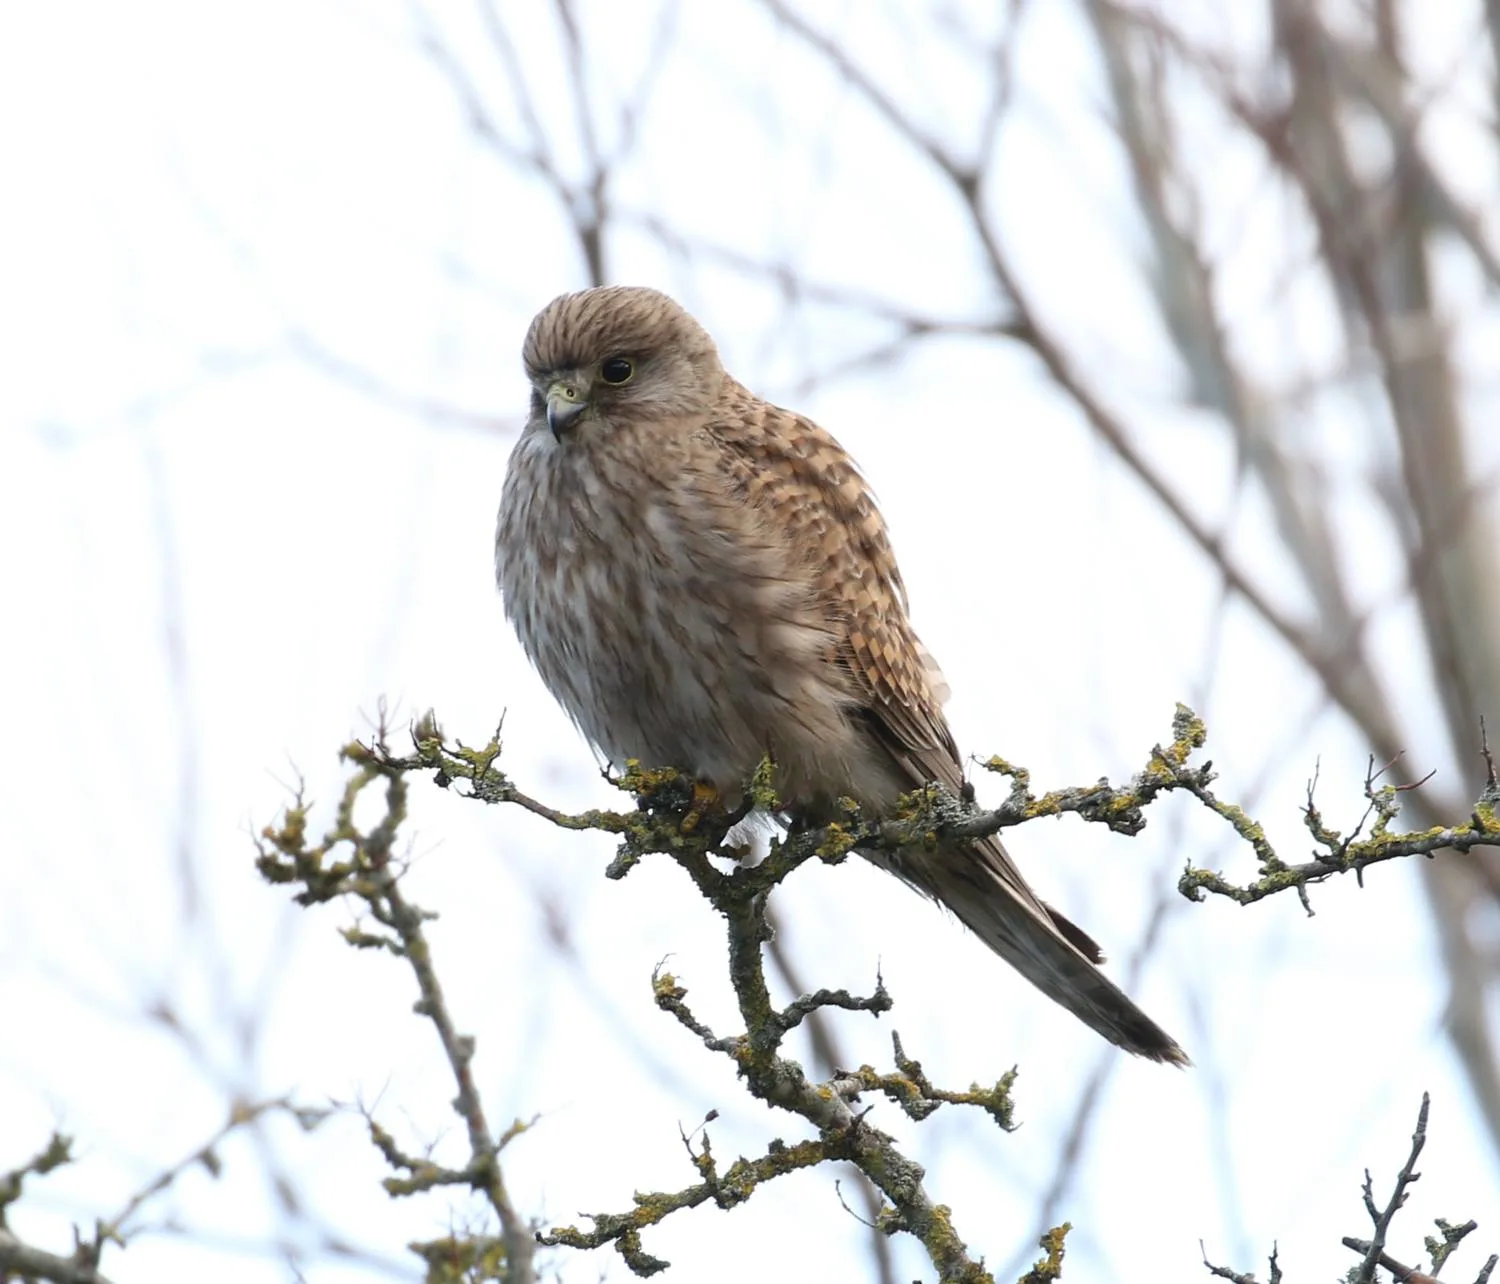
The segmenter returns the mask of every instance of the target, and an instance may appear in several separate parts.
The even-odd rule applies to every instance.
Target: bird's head
[[[655,290],[642,287],[604,287],[558,296],[533,319],[522,348],[525,368],[532,385],[532,421],[545,423],[559,442],[594,422],[616,427],[635,419],[683,419],[705,413],[718,398],[725,376],[714,343],[704,329],[674,300]]]

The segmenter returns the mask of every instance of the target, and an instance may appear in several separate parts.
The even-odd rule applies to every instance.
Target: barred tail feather
[[[1037,899],[1023,882],[997,839],[945,850],[903,873],[924,891],[949,909],[992,950],[1048,996],[1109,1041],[1131,1053],[1155,1061],[1182,1066],[1192,1064],[1184,1050],[1094,965],[1104,959],[1096,944],[1081,929]]]

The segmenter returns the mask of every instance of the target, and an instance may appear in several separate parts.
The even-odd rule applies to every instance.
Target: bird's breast
[[[651,766],[674,766],[732,790],[745,780],[768,751],[781,762],[802,764],[794,775],[806,781],[826,767],[840,776],[852,751],[844,678],[833,662],[835,636],[802,552],[775,539],[759,515],[706,472],[658,458],[649,466],[616,471],[617,459],[552,448],[527,455],[519,446],[506,482],[497,539],[497,569],[507,613],[543,680],[588,738],[617,764],[634,757]]]
[[[530,482],[509,477],[497,538],[497,569],[506,612],[545,683],[588,738],[616,763],[629,758],[711,774],[739,767],[725,762],[748,754],[746,727],[733,730],[735,673],[746,666],[734,658],[736,626],[724,583],[715,584],[701,553],[714,534],[694,529],[693,514],[651,479],[615,477],[606,469],[582,467],[564,451],[551,451],[529,461]]]

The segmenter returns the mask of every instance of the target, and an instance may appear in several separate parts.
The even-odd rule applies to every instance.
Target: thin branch
[[[73,1257],[62,1257],[31,1246],[17,1239],[10,1231],[0,1228],[0,1279],[18,1278],[25,1281],[44,1280],[57,1284],[111,1284],[111,1279],[98,1271],[85,1246],[81,1245]]]
[[[1458,1245],[1478,1226],[1473,1220],[1456,1226],[1438,1218],[1439,1239],[1429,1237],[1424,1241],[1432,1262],[1431,1274],[1402,1263],[1385,1250],[1393,1220],[1406,1202],[1410,1186],[1420,1178],[1415,1165],[1425,1145],[1430,1100],[1424,1092],[1408,1158],[1398,1174],[1391,1195],[1383,1207],[1375,1201],[1370,1173],[1366,1169],[1362,1186],[1362,1202],[1375,1230],[1371,1239],[1344,1236],[1340,1243],[1361,1255],[1360,1263],[1346,1275],[1347,1284],[1375,1284],[1379,1267],[1390,1271],[1398,1284],[1432,1284]],[[1205,1251],[1203,1261],[1212,1275],[1240,1284],[1256,1284],[1255,1276],[1210,1263]],[[1487,1284],[1497,1264],[1496,1256],[1489,1257],[1476,1278],[1476,1284]],[[1278,1284],[1282,1277],[1274,1247],[1270,1259],[1270,1284]]]
[[[75,1230],[75,1251],[67,1258],[35,1247],[19,1239],[7,1226],[8,1209],[21,1198],[28,1177],[41,1177],[73,1161],[72,1139],[54,1132],[45,1147],[25,1163],[0,1175],[0,1279],[46,1280],[58,1284],[110,1284],[98,1268],[107,1245],[123,1246],[137,1230],[131,1221],[160,1194],[174,1186],[187,1172],[201,1167],[216,1175],[219,1170],[218,1148],[232,1134],[252,1125],[272,1112],[290,1114],[305,1130],[314,1128],[326,1118],[330,1111],[297,1106],[287,1097],[251,1103],[235,1103],[223,1125],[202,1145],[178,1162],[164,1169],[129,1197],[114,1217],[96,1220],[92,1236],[84,1237]]]
[[[1253,1273],[1242,1273],[1221,1265],[1213,1264],[1209,1259],[1202,1241],[1200,1241],[1200,1252],[1204,1265],[1214,1277],[1231,1281],[1231,1284],[1260,1284]],[[1279,1263],[1277,1249],[1273,1246],[1268,1265],[1270,1284],[1280,1284],[1283,1278]]]
[[[500,415],[469,409],[400,388],[356,363],[348,361],[306,333],[293,329],[288,332],[286,341],[293,354],[320,373],[386,407],[392,407],[411,413],[436,426],[461,428],[513,436],[519,432],[521,422],[517,415]]]
[[[96,1241],[101,1244],[108,1240],[123,1244],[132,1231],[131,1219],[154,1197],[172,1187],[189,1171],[200,1167],[216,1175],[221,1165],[216,1151],[230,1135],[258,1121],[269,1113],[284,1113],[290,1115],[306,1130],[314,1128],[328,1115],[329,1111],[297,1106],[290,1098],[282,1097],[271,1100],[233,1104],[227,1119],[209,1140],[176,1163],[163,1170],[130,1197],[118,1213],[98,1223]]]
[[[869,1245],[878,1284],[897,1284],[897,1273],[889,1237],[882,1233],[876,1223],[882,1204],[881,1194],[863,1173],[856,1169],[858,1195],[864,1206],[864,1214],[850,1212],[870,1230]],[[814,1062],[820,1073],[829,1074],[848,1061],[841,1052],[834,1024],[825,1010],[813,1010],[804,1021],[802,1027],[813,1052]],[[776,913],[776,906],[768,901],[766,908],[767,919],[771,932],[766,948],[770,963],[786,987],[796,994],[804,994],[808,992],[787,946],[787,932]],[[883,990],[883,983],[877,975],[877,990]]]
[[[1378,1209],[1374,1201],[1370,1173],[1366,1170],[1363,1188],[1363,1203],[1374,1224],[1374,1234],[1366,1249],[1359,1267],[1349,1284],[1373,1284],[1390,1226],[1396,1214],[1406,1203],[1408,1186],[1419,1177],[1414,1167],[1425,1145],[1430,1102],[1428,1094],[1424,1092],[1408,1159],[1398,1174],[1392,1194],[1383,1209]]]
[[[1093,785],[1061,788],[1036,797],[1030,790],[1030,772],[996,756],[981,765],[1012,780],[1010,795],[996,809],[979,809],[933,784],[905,796],[891,818],[865,820],[852,808],[842,821],[796,831],[773,844],[765,862],[736,871],[734,878],[764,894],[809,859],[838,863],[853,850],[887,852],[930,847],[954,838],[978,838],[1043,817],[1070,814],[1130,837],[1146,826],[1145,809],[1165,793],[1184,792],[1225,821],[1256,855],[1260,877],[1238,886],[1215,871],[1188,866],[1177,883],[1181,895],[1198,902],[1208,893],[1246,904],[1294,890],[1308,908],[1307,888],[1337,875],[1408,857],[1500,846],[1500,786],[1483,790],[1467,822],[1406,833],[1392,832],[1401,796],[1416,786],[1379,785],[1377,772],[1366,779],[1364,815],[1347,835],[1326,825],[1310,794],[1303,821],[1316,846],[1310,860],[1293,864],[1281,859],[1260,825],[1238,805],[1219,798],[1210,787],[1216,776],[1209,762],[1193,766],[1188,759],[1206,743],[1206,727],[1193,711],[1180,704],[1173,720],[1173,740],[1153,748],[1144,769],[1123,787],[1102,779]],[[383,745],[345,750],[376,755],[390,771],[429,770],[445,786],[464,778],[472,783],[467,795],[488,803],[514,803],[562,828],[599,830],[620,835],[621,843],[609,874],[620,878],[647,853],[681,853],[680,821],[692,801],[692,782],[672,769],[645,770],[635,763],[615,783],[648,806],[629,813],[594,810],[572,815],[556,811],[524,795],[496,764],[502,748],[498,733],[482,750],[447,744],[437,723],[428,718],[415,729],[415,754],[399,758]],[[774,816],[783,810],[770,788],[772,765],[768,760],[746,792],[747,805]],[[704,831],[710,837],[702,852],[735,859],[739,852],[723,845],[737,818],[720,817]],[[705,863],[698,876],[711,897],[721,876]]]
[[[914,123],[874,78],[869,75],[850,58],[839,43],[814,27],[782,0],[761,0],[762,5],[784,26],[817,52],[897,133],[925,155],[957,185],[973,187],[977,182],[977,170],[960,163],[935,139],[918,130]]]
[[[345,785],[334,828],[317,845],[307,842],[307,803],[299,794],[278,825],[266,827],[261,836],[258,869],[272,883],[300,882],[304,889],[295,899],[307,906],[350,894],[360,899],[382,932],[348,928],[344,937],[357,948],[380,948],[408,961],[421,996],[414,1009],[434,1025],[457,1087],[453,1108],[466,1125],[470,1154],[464,1168],[443,1172],[432,1166],[401,1164],[412,1176],[387,1186],[397,1195],[442,1185],[464,1184],[483,1194],[499,1220],[511,1284],[530,1284],[535,1280],[533,1231],[513,1205],[499,1159],[500,1150],[520,1130],[519,1126],[497,1137],[488,1123],[472,1070],[475,1040],[459,1032],[448,1005],[423,926],[432,914],[407,900],[398,882],[401,869],[393,857],[393,844],[406,814],[407,787],[403,772],[386,765],[379,756],[353,746],[345,755],[357,768]],[[385,813],[368,831],[354,825],[354,806],[365,787],[385,782]],[[372,1138],[388,1159],[401,1157],[383,1135],[372,1132]],[[348,850],[345,860],[332,859],[335,851]]]

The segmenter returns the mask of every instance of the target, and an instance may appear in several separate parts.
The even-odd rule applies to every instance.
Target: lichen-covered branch
[[[1302,820],[1314,843],[1310,860],[1290,865],[1280,859],[1265,841],[1259,826],[1248,820],[1239,809],[1219,802],[1210,795],[1201,799],[1225,818],[1254,846],[1259,860],[1259,879],[1238,887],[1215,872],[1189,867],[1179,881],[1179,889],[1192,900],[1201,900],[1205,892],[1226,896],[1243,905],[1289,889],[1295,889],[1308,913],[1312,913],[1306,889],[1336,874],[1353,872],[1361,883],[1364,869],[1383,862],[1418,855],[1432,857],[1444,849],[1464,854],[1476,847],[1500,847],[1500,793],[1495,764],[1486,740],[1482,750],[1488,777],[1467,822],[1396,834],[1390,829],[1400,813],[1400,795],[1420,787],[1427,779],[1401,785],[1379,782],[1395,761],[1377,768],[1372,758],[1364,782],[1365,811],[1348,835],[1327,826],[1314,800],[1316,779],[1309,784]]]
[[[1407,857],[1500,846],[1500,786],[1487,744],[1484,749],[1489,777],[1466,822],[1408,832],[1393,832],[1401,795],[1418,786],[1379,783],[1389,764],[1366,774],[1363,815],[1347,835],[1327,825],[1310,792],[1302,820],[1313,842],[1307,861],[1290,862],[1276,852],[1260,823],[1210,788],[1217,777],[1210,762],[1190,762],[1206,742],[1206,727],[1189,707],[1177,705],[1169,743],[1153,747],[1142,770],[1123,786],[1106,780],[1034,794],[1028,770],[995,756],[980,765],[1011,780],[1010,794],[998,807],[984,810],[933,785],[907,795],[894,818],[864,820],[851,802],[843,819],[819,828],[796,829],[781,841],[773,841],[769,858],[744,877],[765,892],[810,858],[836,862],[851,850],[887,851],[936,846],[943,838],[984,836],[1043,817],[1071,814],[1126,836],[1138,835],[1146,826],[1145,810],[1165,794],[1186,793],[1227,823],[1257,858],[1258,878],[1239,885],[1215,871],[1188,865],[1177,884],[1181,894],[1196,902],[1213,893],[1247,905],[1282,892],[1295,891],[1311,914],[1307,888],[1336,875]],[[672,770],[647,770],[633,764],[615,783],[642,804],[635,812],[590,811],[569,816],[523,794],[496,764],[501,750],[498,732],[483,749],[447,744],[430,718],[416,728],[414,755],[386,759],[394,768],[431,770],[441,785],[468,779],[470,796],[486,802],[515,804],[564,828],[597,830],[621,835],[621,847],[609,874],[618,878],[649,852],[710,854],[715,849],[684,837],[673,817],[692,805],[692,783]],[[718,818],[733,823],[751,807],[776,812],[768,763],[751,784],[739,815]],[[706,864],[694,876],[710,900],[715,872]]]
[[[269,882],[301,886],[295,900],[307,906],[349,896],[359,900],[379,930],[347,929],[344,937],[354,947],[384,949],[410,964],[421,996],[414,1009],[434,1026],[458,1088],[453,1107],[465,1124],[471,1153],[465,1167],[453,1169],[403,1155],[390,1134],[370,1120],[371,1140],[403,1176],[386,1181],[391,1195],[407,1195],[445,1185],[467,1185],[484,1196],[498,1220],[501,1234],[488,1251],[476,1251],[473,1242],[449,1240],[413,1247],[429,1261],[429,1281],[503,1280],[511,1284],[533,1284],[534,1230],[515,1210],[498,1160],[504,1145],[524,1127],[518,1124],[497,1136],[488,1123],[471,1068],[475,1041],[460,1032],[451,1014],[423,926],[432,914],[408,901],[400,885],[401,862],[394,856],[394,842],[406,815],[407,787],[404,769],[390,763],[385,753],[354,743],[344,749],[344,758],[355,766],[340,799],[333,827],[315,844],[308,840],[308,806],[300,791],[279,822],[261,831],[258,869]],[[378,782],[384,785],[385,812],[371,828],[362,831],[354,822],[355,805],[364,789]]]
[[[660,972],[652,979],[656,1002],[711,1049],[733,1059],[754,1096],[803,1118],[817,1129],[819,1138],[790,1145],[776,1141],[760,1162],[737,1161],[728,1203],[717,1191],[693,1187],[669,1196],[638,1197],[636,1213],[596,1218],[587,1246],[608,1242],[658,1221],[665,1212],[713,1197],[724,1207],[743,1201],[760,1183],[821,1161],[842,1160],[858,1165],[890,1202],[877,1216],[876,1227],[886,1234],[906,1231],[920,1239],[943,1280],[979,1281],[992,1279],[968,1254],[943,1205],[934,1205],[922,1186],[922,1168],[898,1152],[891,1137],[866,1123],[866,1111],[854,1109],[863,1093],[882,1093],[915,1120],[925,1119],[945,1103],[979,1106],[1007,1130],[1011,1129],[1013,1070],[991,1087],[954,1092],[934,1087],[893,1034],[896,1073],[882,1073],[867,1065],[820,1082],[810,1081],[799,1064],[778,1054],[781,1040],[796,1023],[791,1016],[825,1006],[882,1014],[893,1005],[882,984],[870,998],[858,998],[841,991],[806,995],[781,1012],[760,1000],[765,985],[758,945],[764,940],[764,896],[752,896],[747,912],[732,902],[719,906],[729,920],[735,987],[746,1032],[719,1037],[693,1014],[686,1003],[686,991],[672,975]],[[553,1232],[543,1242],[584,1244],[579,1231],[569,1228]],[[638,1238],[620,1248],[638,1274],[645,1262],[631,1259],[640,1252]]]
[[[1438,1237],[1427,1236],[1423,1242],[1431,1262],[1430,1273],[1404,1264],[1386,1251],[1390,1229],[1397,1213],[1405,1204],[1409,1186],[1420,1177],[1415,1165],[1425,1145],[1429,1112],[1429,1097],[1424,1092],[1407,1161],[1398,1174],[1391,1195],[1382,1207],[1375,1200],[1370,1172],[1365,1170],[1361,1199],[1374,1228],[1371,1239],[1343,1236],[1341,1243],[1361,1256],[1359,1263],[1346,1274],[1346,1284],[1375,1284],[1378,1267],[1387,1270],[1399,1284],[1433,1284],[1440,1271],[1463,1239],[1478,1227],[1473,1220],[1457,1225],[1437,1218]],[[1257,1284],[1253,1275],[1210,1263],[1205,1252],[1204,1263],[1212,1275],[1241,1284]],[[1490,1255],[1475,1277],[1475,1284],[1488,1284],[1500,1258]],[[1269,1260],[1270,1284],[1279,1284],[1283,1276],[1275,1249]]]
[[[273,882],[296,885],[298,901],[308,905],[352,895],[361,901],[374,926],[345,932],[352,945],[387,950],[411,962],[423,998],[418,1009],[434,1023],[459,1085],[458,1110],[470,1127],[471,1161],[458,1170],[406,1152],[387,1131],[371,1121],[371,1136],[396,1174],[385,1183],[393,1196],[466,1183],[486,1191],[501,1223],[502,1238],[458,1237],[416,1247],[429,1261],[430,1278],[516,1279],[517,1253],[505,1231],[521,1225],[501,1180],[497,1153],[505,1138],[492,1141],[468,1072],[473,1043],[456,1033],[421,929],[428,914],[404,900],[392,846],[406,812],[407,773],[432,771],[439,786],[468,779],[473,797],[520,806],[566,829],[600,829],[620,836],[620,851],[606,873],[620,878],[648,853],[665,853],[675,859],[726,921],[729,970],[743,1024],[742,1032],[719,1035],[693,1015],[678,979],[660,971],[652,980],[655,1002],[710,1049],[732,1059],[753,1096],[804,1121],[813,1136],[769,1142],[763,1155],[720,1164],[707,1135],[688,1150],[698,1180],[676,1192],[637,1196],[630,1212],[594,1215],[588,1228],[560,1227],[536,1237],[544,1246],[615,1247],[632,1270],[647,1275],[665,1267],[642,1246],[642,1233],[670,1214],[711,1201],[726,1208],[742,1202],[767,1181],[829,1161],[855,1164],[885,1197],[875,1223],[882,1234],[909,1233],[922,1244],[942,1280],[979,1284],[992,1278],[968,1251],[946,1208],[924,1190],[922,1169],[870,1122],[862,1097],[880,1094],[917,1120],[944,1106],[977,1106],[1007,1130],[1011,1126],[1013,1070],[992,1085],[956,1091],[935,1087],[895,1037],[893,1070],[863,1066],[817,1083],[780,1050],[784,1039],[812,1014],[823,1011],[886,1013],[893,1003],[882,982],[868,996],[821,989],[778,1006],[771,998],[761,951],[769,936],[767,893],[809,859],[839,863],[867,837],[879,838],[851,806],[846,821],[787,837],[760,864],[743,864],[730,832],[752,807],[779,814],[769,765],[750,782],[744,805],[733,815],[704,805],[690,782],[674,771],[631,768],[617,783],[637,799],[634,811],[565,815],[521,793],[498,768],[499,736],[479,750],[447,743],[430,717],[415,728],[416,754],[398,758],[380,734],[374,745],[350,745],[343,754],[354,766],[329,831],[318,843],[308,838],[308,806],[300,794],[279,822],[263,831],[259,868]],[[371,785],[384,788],[385,813],[365,831],[354,824],[355,801]],[[1066,1227],[1052,1231],[1033,1278],[1057,1278]]]
[[[633,1211],[622,1214],[600,1214],[591,1218],[593,1225],[587,1231],[571,1226],[556,1227],[539,1237],[544,1245],[590,1249],[613,1244],[631,1270],[642,1277],[665,1270],[669,1264],[643,1250],[640,1231],[661,1221],[671,1214],[712,1200],[719,1208],[730,1209],[748,1198],[758,1186],[780,1176],[829,1161],[849,1158],[838,1143],[809,1140],[790,1145],[778,1140],[772,1141],[765,1154],[753,1160],[738,1157],[721,1174],[705,1128],[700,1147],[695,1151],[690,1140],[685,1139],[691,1164],[702,1174],[702,1181],[673,1193],[635,1194]]]
[[[1034,795],[1027,771],[996,757],[982,765],[1012,781],[1008,798],[989,811],[931,785],[904,797],[893,815],[867,818],[849,801],[836,821],[817,827],[801,825],[774,795],[775,764],[763,762],[735,812],[728,813],[679,771],[631,764],[613,783],[635,800],[632,809],[563,813],[523,793],[500,767],[500,734],[478,749],[448,741],[431,714],[414,726],[412,753],[393,753],[383,727],[373,745],[350,744],[343,754],[354,766],[329,832],[316,844],[308,839],[308,809],[300,794],[277,825],[264,830],[259,867],[270,881],[297,885],[304,905],[353,895],[374,925],[345,931],[354,946],[385,949],[410,963],[421,995],[417,1010],[433,1023],[460,1090],[454,1105],[469,1129],[470,1162],[455,1169],[407,1152],[372,1119],[371,1137],[395,1172],[386,1188],[397,1196],[464,1184],[484,1193],[500,1223],[500,1236],[453,1237],[413,1247],[428,1260],[430,1280],[532,1280],[534,1247],[615,1247],[632,1271],[647,1276],[667,1266],[643,1247],[643,1233],[670,1215],[712,1201],[725,1209],[742,1202],[768,1181],[830,1161],[855,1164],[884,1198],[873,1222],[881,1234],[907,1233],[920,1241],[943,1281],[991,1280],[923,1183],[924,1171],[871,1122],[864,1098],[883,1096],[916,1121],[947,1105],[977,1106],[1007,1131],[1012,1125],[1014,1069],[991,1086],[955,1091],[936,1087],[893,1035],[893,1070],[861,1066],[817,1082],[781,1051],[784,1038],[814,1013],[845,1011],[882,1015],[893,1006],[882,981],[868,997],[827,989],[798,996],[783,1007],[773,1002],[765,971],[768,896],[809,860],[838,865],[853,851],[893,851],[993,833],[1044,816],[1070,814],[1130,836],[1144,828],[1146,808],[1168,793],[1185,793],[1225,821],[1254,851],[1260,879],[1240,888],[1213,872],[1188,868],[1178,887],[1192,900],[1213,892],[1246,904],[1291,888],[1306,902],[1309,884],[1397,857],[1500,843],[1494,771],[1467,824],[1410,834],[1393,833],[1401,793],[1416,786],[1381,784],[1384,768],[1367,774],[1364,815],[1347,836],[1327,825],[1309,795],[1303,819],[1314,845],[1311,860],[1293,865],[1279,858],[1258,822],[1214,793],[1212,764],[1192,761],[1207,739],[1203,723],[1188,707],[1177,706],[1170,743],[1152,748],[1143,769],[1121,787],[1106,781]],[[407,775],[416,772],[486,803],[516,805],[563,829],[611,832],[620,842],[606,876],[622,878],[646,856],[664,853],[677,863],[726,922],[729,972],[743,1029],[721,1035],[695,1016],[679,978],[659,970],[652,980],[655,1003],[712,1052],[731,1058],[752,1096],[803,1121],[811,1136],[769,1142],[763,1154],[721,1165],[706,1134],[687,1150],[698,1180],[676,1191],[637,1195],[630,1211],[592,1215],[587,1229],[564,1225],[537,1236],[516,1211],[501,1175],[499,1151],[523,1124],[498,1137],[489,1128],[471,1074],[473,1040],[457,1033],[422,928],[430,914],[406,901],[392,848],[406,812]],[[790,827],[755,864],[735,842],[736,827],[752,810],[787,819]],[[1051,1232],[1027,1280],[1054,1280],[1060,1271],[1066,1226]],[[356,799],[372,784],[384,787],[385,813],[366,831],[353,824]]]

